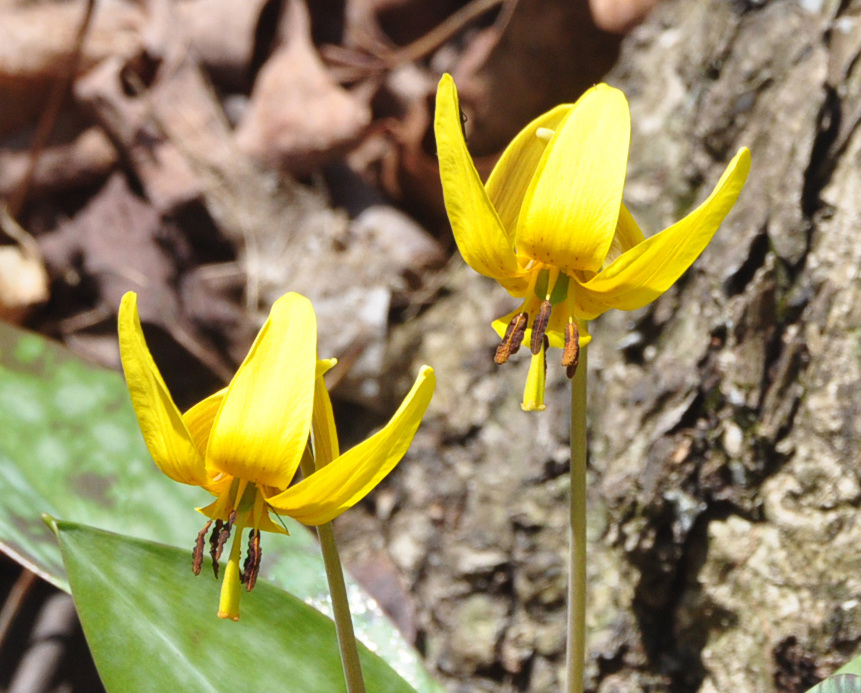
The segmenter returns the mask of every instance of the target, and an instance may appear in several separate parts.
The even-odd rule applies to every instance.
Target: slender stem
[[[10,632],[16,617],[35,583],[37,578],[36,574],[24,567],[15,582],[0,610],[0,650],[6,638]]]
[[[318,536],[320,541],[331,596],[336,629],[348,693],[365,693],[365,686],[355,637],[342,567],[336,545],[332,522],[317,527]]]
[[[323,557],[332,604],[339,649],[348,693],[365,693],[366,690],[351,615],[343,571],[335,539],[332,523],[328,522],[317,527],[317,531]],[[303,475],[307,477],[315,471],[313,458],[309,455],[304,455],[301,463]]]
[[[568,595],[568,631],[566,664],[568,693],[582,693],[584,689],[586,582],[586,490],[587,426],[586,415],[587,393],[587,348],[582,348],[580,354],[579,365],[572,381],[570,442],[571,446],[570,491],[570,522],[569,533],[570,543]]]

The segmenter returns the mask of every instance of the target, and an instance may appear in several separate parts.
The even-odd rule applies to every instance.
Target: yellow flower
[[[238,620],[240,583],[252,590],[260,565],[260,530],[287,533],[268,514],[288,515],[308,525],[325,524],[366,496],[399,462],[409,446],[433,394],[435,380],[432,369],[423,366],[411,390],[389,423],[380,431],[342,455],[339,451],[331,404],[322,376],[335,360],[316,360],[316,318],[309,300],[292,292],[276,301],[267,320],[229,385],[180,414],[146,346],[137,310],[135,293],[124,295],[119,312],[119,347],[130,396],[146,444],[158,468],[174,481],[202,487],[218,499],[199,511],[211,518],[197,537],[193,565],[195,574],[200,572],[206,535],[214,521],[209,543],[215,573],[218,578],[218,558],[232,530],[235,534],[222,585],[218,617]],[[291,486],[303,455],[313,456],[315,472]],[[250,529],[247,557],[240,571],[241,536],[245,528]]]
[[[543,410],[544,352],[548,346],[563,348],[562,362],[572,377],[581,345],[590,341],[584,323],[611,309],[634,310],[648,304],[668,289],[703,251],[738,196],[749,171],[751,155],[743,147],[732,160],[711,195],[685,218],[646,240],[622,201],[630,136],[630,115],[624,93],[603,83],[591,88],[574,104],[560,105],[535,119],[521,131],[507,147],[487,181],[483,185],[466,147],[455,84],[448,74],[439,83],[436,102],[435,129],[440,172],[446,208],[457,244],[466,262],[478,273],[497,280],[511,295],[524,301],[518,309],[492,323],[503,341],[496,353],[496,363],[504,363],[526,338],[533,355],[523,406],[524,410]]]

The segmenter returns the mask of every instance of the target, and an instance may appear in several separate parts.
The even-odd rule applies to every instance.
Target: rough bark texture
[[[624,43],[621,61],[608,80],[629,94],[634,130],[626,202],[648,234],[663,228],[703,199],[738,146],[751,147],[754,167],[742,197],[712,243],[683,281],[650,307],[632,314],[608,314],[593,323],[590,351],[589,691],[802,692],[856,652],[861,642],[861,579],[858,567],[861,440],[861,241],[861,138],[856,127],[861,116],[861,2],[829,0],[776,1],[667,1]],[[440,381],[431,416],[393,482],[376,497],[375,514],[357,515],[340,529],[351,539],[354,566],[388,553],[418,603],[404,625],[416,628],[430,660],[457,691],[546,691],[558,689],[564,650],[568,385],[554,357],[549,366],[547,412],[528,416],[518,408],[527,358],[497,368],[491,361],[497,339],[487,324],[511,307],[503,289],[471,272],[455,257],[444,279],[447,295],[419,317],[396,329],[391,347],[393,377],[409,378],[419,362],[433,363]],[[396,360],[417,353],[409,365]]]

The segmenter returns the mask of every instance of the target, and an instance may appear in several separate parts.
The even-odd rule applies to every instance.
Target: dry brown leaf
[[[237,129],[236,141],[241,150],[274,167],[295,172],[308,172],[340,155],[357,142],[370,122],[371,112],[366,100],[342,88],[327,71],[311,39],[309,15],[304,0],[289,0],[284,19],[285,44],[278,49],[264,65],[257,78],[248,108]]]
[[[64,76],[68,57],[75,44],[75,37],[85,10],[85,2],[54,2],[34,3],[21,1],[0,3],[0,134],[18,129],[38,115],[52,80]],[[129,57],[140,49],[139,29],[144,16],[137,4],[112,0],[106,0],[99,3],[78,64],[79,73],[83,73],[108,56]]]
[[[39,156],[30,185],[28,197],[39,197],[69,188],[92,184],[106,177],[117,163],[117,151],[100,128],[91,127],[75,135],[70,141],[47,146]],[[0,197],[11,197],[19,191],[27,174],[31,156],[29,148],[11,148],[0,148]]]
[[[605,31],[620,34],[626,34],[643,21],[656,4],[658,0],[590,0],[590,8],[597,27]]]
[[[214,81],[235,88],[245,89],[250,78],[250,70],[255,47],[255,33],[267,0],[186,0],[175,5],[176,18],[184,33],[188,38],[198,58],[207,69]]]
[[[160,212],[169,213],[200,197],[200,189],[196,176],[179,150],[164,134],[160,123],[154,118],[150,106],[145,99],[124,88],[124,76],[128,75],[125,62],[117,58],[109,58],[76,82],[74,92],[79,101],[90,110],[133,168],[151,201]]]

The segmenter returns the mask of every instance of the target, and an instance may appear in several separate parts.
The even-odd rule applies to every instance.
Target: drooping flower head
[[[545,353],[548,346],[562,348],[562,363],[572,377],[581,347],[590,340],[584,323],[610,309],[633,310],[650,303],[669,288],[699,256],[737,199],[750,167],[750,152],[742,148],[729,164],[711,195],[688,216],[647,240],[622,202],[630,135],[630,114],[624,93],[603,83],[591,88],[574,104],[560,105],[532,121],[509,144],[484,185],[480,179],[466,145],[456,90],[452,77],[445,74],[439,84],[436,102],[435,129],[439,166],[446,208],[457,245],[466,262],[476,271],[499,282],[512,296],[522,299],[520,308],[492,323],[502,340],[495,359],[502,364],[527,340],[533,355],[522,406],[526,410],[543,410]]]
[[[146,346],[137,310],[135,293],[125,294],[119,312],[119,342],[121,358],[130,396],[145,442],[158,468],[176,482],[202,487],[217,499],[199,511],[210,518],[198,536],[192,560],[195,574],[200,572],[207,535],[216,578],[223,549],[232,532],[234,537],[222,584],[218,617],[238,620],[240,585],[251,591],[256,581],[261,559],[260,531],[287,533],[285,528],[271,519],[270,512],[292,517],[308,525],[325,524],[366,496],[400,461],[409,446],[433,394],[435,380],[432,368],[423,367],[405,400],[385,428],[345,453],[340,455],[331,404],[322,376],[335,360],[316,360],[316,317],[308,299],[291,292],[275,302],[267,320],[229,385],[180,414]],[[303,456],[312,456],[315,472],[291,486]],[[240,570],[241,537],[246,527],[250,532],[246,560]]]

